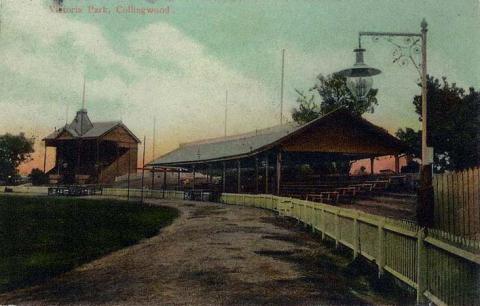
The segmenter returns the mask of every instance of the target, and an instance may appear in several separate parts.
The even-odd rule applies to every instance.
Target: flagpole
[[[285,57],[285,49],[282,49],[282,64],[281,79],[281,83],[280,102],[280,125],[283,125],[283,112],[284,94],[284,75]]]

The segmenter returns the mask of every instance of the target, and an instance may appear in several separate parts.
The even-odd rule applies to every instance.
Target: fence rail
[[[295,199],[266,195],[222,194],[221,199],[222,203],[250,206],[277,211],[280,215],[294,218],[309,226],[314,230],[320,232],[323,238],[328,237],[335,241],[336,245],[343,245],[353,250],[354,257],[363,256],[377,265],[379,274],[387,272],[402,281],[416,290],[418,302],[430,301],[436,304],[457,305],[480,305],[480,257],[478,253],[480,248],[477,244],[470,252],[438,237],[439,231],[435,231],[435,235],[431,235],[429,231],[408,222],[394,220],[349,209]]]
[[[377,265],[379,274],[387,272],[416,290],[418,302],[430,301],[438,305],[480,305],[480,246],[477,241],[465,243],[465,238],[458,239],[450,234],[439,230],[425,230],[412,223],[395,220],[350,209],[296,199],[266,195],[231,194],[223,193],[220,200],[224,203],[261,208],[276,211],[280,215],[294,218],[309,226],[315,231],[320,232],[322,237],[334,240],[336,245],[343,245],[353,250],[354,257],[363,256]],[[143,190],[144,198],[161,198],[182,200],[185,196],[183,191]],[[13,187],[13,192],[24,193],[47,194],[49,188],[35,187]],[[127,189],[103,188],[103,196],[127,197]],[[132,198],[141,197],[142,191],[138,189],[130,189],[129,194]]]
[[[476,167],[462,171],[434,175],[433,182],[435,198],[434,215],[434,227],[438,229],[452,233],[456,235],[480,240],[480,168]]]

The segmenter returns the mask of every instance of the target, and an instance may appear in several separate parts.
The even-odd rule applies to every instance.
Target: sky
[[[206,138],[222,136],[224,131],[225,93],[228,89],[228,134],[245,132],[278,124],[280,113],[281,53],[286,49],[284,115],[287,121],[296,102],[295,89],[307,89],[313,86],[318,73],[326,75],[352,65],[359,31],[419,32],[422,17],[428,22],[427,68],[430,75],[443,76],[463,87],[480,87],[480,13],[478,0],[362,0],[135,0],[64,0],[64,7],[72,13],[59,13],[51,9],[52,0],[0,0],[0,134],[24,132],[36,138],[36,151],[31,162],[22,168],[24,172],[35,166],[43,167],[43,147],[41,139],[73,118],[82,103],[83,78],[86,78],[86,107],[92,121],[122,120],[141,140],[146,135],[146,156],[149,161],[153,156],[152,138],[154,117],[156,121],[155,156],[173,149],[180,143]],[[419,94],[419,74],[413,65],[401,66],[393,61],[393,45],[386,41],[375,42],[365,37],[362,44],[366,48],[365,61],[383,72],[374,79],[379,105],[366,118],[394,133],[400,127],[420,127],[412,102],[413,95]],[[128,9],[158,8],[156,14],[125,13]],[[54,166],[50,148],[47,166]],[[97,8],[95,13],[89,7]]]

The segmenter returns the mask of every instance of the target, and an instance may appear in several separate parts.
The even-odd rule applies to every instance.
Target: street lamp
[[[380,74],[381,72],[380,70],[373,68],[369,66],[364,63],[363,52],[366,50],[361,47],[359,40],[359,47],[353,51],[356,53],[356,61],[354,65],[350,68],[345,69],[337,73],[347,78],[346,84],[348,88],[356,99],[360,100],[364,100],[372,87],[373,83],[373,79],[372,76]]]
[[[374,42],[378,41],[382,38],[394,45],[394,50],[393,54],[394,58],[393,62],[402,65],[406,65],[410,62],[414,65],[421,77],[422,97],[422,165],[420,174],[421,184],[419,192],[419,205],[417,213],[420,224],[426,226],[431,225],[433,217],[433,197],[432,176],[433,148],[427,146],[427,62],[426,51],[427,23],[424,18],[421,23],[421,33],[381,32],[359,32],[359,48],[355,49],[356,57],[356,62],[353,67],[337,72],[347,78],[347,86],[355,97],[359,99],[364,99],[368,93],[373,83],[372,76],[379,74],[380,70],[370,67],[363,62],[363,52],[366,50],[361,48],[361,41],[362,37],[372,37]],[[415,59],[415,55],[421,54],[421,61],[418,65]]]

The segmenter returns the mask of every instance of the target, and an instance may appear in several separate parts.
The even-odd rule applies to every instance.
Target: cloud
[[[0,52],[0,64],[2,68],[0,103],[3,110],[0,115],[0,133],[26,130],[44,134],[35,136],[42,138],[46,132],[65,123],[65,105],[70,105],[70,120],[80,104],[83,75],[87,73],[87,106],[92,120],[117,120],[121,118],[140,138],[144,135],[151,137],[153,116],[157,118],[159,153],[171,149],[179,143],[205,137],[219,136],[223,134],[225,90],[229,89],[229,120],[228,129],[230,133],[244,132],[256,128],[266,127],[275,123],[275,110],[272,101],[276,99],[276,94],[256,79],[242,75],[217,58],[211,56],[203,45],[169,24],[161,22],[150,24],[134,32],[124,34],[125,45],[119,47],[111,44],[100,26],[72,19],[62,14],[53,13],[39,1],[8,2],[3,13]],[[37,147],[36,163],[43,162],[42,150]],[[15,90],[2,87],[12,86],[11,78],[15,80]]]
[[[47,5],[51,1],[4,1],[0,39],[0,133],[34,130],[42,137],[54,127],[65,123],[65,106],[70,105],[69,119],[73,118],[73,112],[80,107],[83,76],[87,76],[87,106],[92,120],[123,120],[140,138],[147,134],[149,153],[154,116],[157,120],[157,152],[162,153],[174,147],[181,142],[222,135],[224,126],[225,89],[229,91],[228,132],[232,134],[270,126],[278,122],[281,61],[281,48],[286,48],[285,95],[285,116],[295,104],[294,88],[305,89],[313,85],[318,73],[329,74],[353,63],[353,54],[349,48],[340,48],[339,37],[318,36],[323,43],[314,48],[307,42],[272,34],[266,27],[261,40],[249,40],[238,33],[245,31],[237,29],[236,41],[246,40],[247,57],[240,59],[226,56],[231,62],[224,61],[214,56],[222,46],[220,40],[215,40],[219,46],[206,45],[165,21],[142,25],[136,24],[135,30],[111,34],[111,29],[92,22],[85,22],[80,18],[51,12]],[[415,69],[403,70],[392,64],[388,46],[366,52],[367,62],[382,69],[384,73],[375,79],[375,87],[379,88],[379,104],[374,115],[367,116],[392,131],[401,125],[418,124],[411,102],[412,96],[420,92],[415,83],[417,77]],[[449,80],[466,83],[452,74],[455,61],[432,51],[429,55],[429,70],[436,74],[449,74]],[[230,54],[246,55],[241,47]],[[243,62],[248,68],[237,66]]]
[[[162,132],[174,131],[186,133],[183,137],[179,134],[175,135],[189,141],[192,137],[217,136],[223,131],[224,102],[225,90],[229,89],[230,93],[229,107],[230,119],[230,131],[238,132],[274,123],[269,118],[272,112],[271,101],[275,97],[262,83],[257,80],[246,77],[230,68],[219,60],[209,55],[207,51],[200,43],[193,40],[177,29],[165,23],[155,23],[127,36],[127,40],[129,48],[136,58],[149,58],[149,62],[168,62],[177,70],[173,73],[167,70],[145,68],[146,77],[130,86],[129,98],[133,101],[131,105],[148,108],[153,113],[157,114],[163,122],[162,126]],[[136,122],[141,120],[139,111],[137,116],[129,115]],[[245,125],[246,119],[252,125]]]

